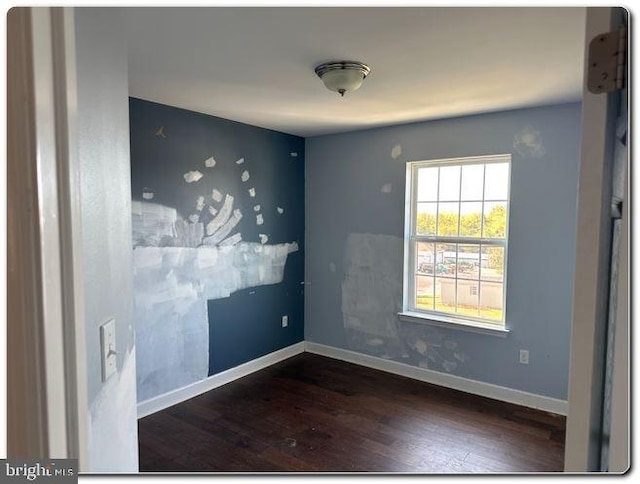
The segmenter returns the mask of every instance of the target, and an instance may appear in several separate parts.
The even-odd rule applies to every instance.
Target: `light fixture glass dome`
[[[330,90],[338,93],[343,97],[345,92],[356,90],[361,86],[363,81],[370,72],[370,68],[366,65],[362,63],[354,61],[334,61],[319,65],[315,69],[316,74],[321,78],[325,86]]]

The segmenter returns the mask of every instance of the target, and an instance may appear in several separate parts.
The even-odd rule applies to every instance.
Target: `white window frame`
[[[404,276],[403,291],[403,310],[399,315],[400,319],[405,321],[425,323],[483,333],[495,334],[499,336],[506,336],[509,332],[506,321],[507,307],[506,290],[507,286],[508,242],[511,195],[510,191],[512,162],[510,153],[469,157],[414,161],[408,162],[406,169],[405,230]],[[458,166],[477,164],[489,165],[493,163],[508,163],[509,169],[507,184],[507,216],[504,239],[476,237],[426,236],[417,234],[417,189],[419,169],[427,167]],[[503,308],[502,321],[491,320],[472,316],[428,310],[416,307],[416,252],[418,242],[441,243],[460,243],[483,246],[496,246],[504,248]],[[485,199],[483,190],[482,199],[472,201],[483,203],[483,212]],[[456,286],[457,288],[458,275],[456,271]],[[460,216],[457,223],[460,224]]]

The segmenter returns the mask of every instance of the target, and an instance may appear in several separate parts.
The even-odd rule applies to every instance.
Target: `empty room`
[[[214,7],[26,8],[10,9],[7,18],[7,235],[8,458],[13,459],[77,459],[79,473],[482,474],[625,472],[629,469],[628,192],[626,11],[607,7]]]

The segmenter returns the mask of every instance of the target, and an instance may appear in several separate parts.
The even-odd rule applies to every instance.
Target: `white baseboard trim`
[[[417,367],[398,362],[351,351],[306,341],[304,351],[387,372],[425,382],[485,397],[566,416],[568,409],[567,401],[468,379],[453,375]]]
[[[226,384],[306,351],[312,353],[348,362],[429,383],[485,397],[566,416],[568,409],[567,401],[464,378],[457,376],[417,367],[398,362],[312,342],[303,341],[209,377],[205,379],[142,402],[137,405],[138,418],[142,418]]]
[[[138,418],[144,417],[179,403],[226,384],[296,355],[305,351],[305,342],[303,341],[245,363],[202,380],[153,398],[138,403],[137,408]]]

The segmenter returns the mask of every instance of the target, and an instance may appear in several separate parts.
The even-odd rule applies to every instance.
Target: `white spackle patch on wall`
[[[221,227],[212,235],[203,239],[202,243],[209,246],[216,245],[224,240],[227,235],[232,231],[242,218],[242,214],[239,209],[235,209],[232,216],[228,219],[226,223]]]
[[[220,246],[228,246],[235,245],[240,242],[242,239],[240,232],[235,234],[223,240],[219,245]]]
[[[277,207],[277,211],[279,214],[283,214],[284,213],[284,209],[280,207]]]
[[[186,182],[189,183],[197,182],[199,180],[203,177],[202,173],[196,170],[194,171],[190,171],[184,174],[183,176]]]
[[[457,367],[458,366],[456,362],[455,361],[451,361],[445,360],[444,362],[443,360],[442,366],[445,371],[450,372],[454,371]]]
[[[383,185],[382,186],[380,189],[381,192],[387,194],[391,193],[392,191],[392,185],[391,183],[387,183]]]
[[[387,235],[352,233],[347,238],[344,253],[344,279],[342,285],[342,306],[343,320],[350,348],[357,351],[387,358],[401,358],[408,355],[398,333],[397,313],[401,310],[402,295],[403,239]],[[382,339],[385,344],[372,346],[371,341],[376,337]]]
[[[219,202],[221,201],[223,197],[221,192],[219,190],[215,189],[213,189],[212,192],[212,198],[215,202]]]
[[[268,240],[268,235],[264,234],[259,234],[259,236],[261,244],[266,244]]]
[[[225,198],[225,202],[217,215],[207,224],[206,229],[206,234],[209,236],[213,235],[216,231],[220,229],[229,219],[231,215],[233,209],[234,197],[228,194],[227,194]]]
[[[198,223],[199,219],[199,215],[197,214],[192,214],[188,216],[190,222],[194,224]]]
[[[241,158],[237,160],[236,163],[237,164],[239,165],[244,163],[245,159],[244,161],[244,158]]]
[[[153,192],[145,191],[142,194],[142,198],[145,200],[150,200],[154,198],[154,194]]]
[[[400,144],[396,144],[392,149],[391,152],[391,156],[393,159],[397,159],[402,153],[402,148]]]
[[[329,265],[329,270],[332,272],[336,272],[336,266],[334,262],[330,262]]]
[[[196,209],[197,211],[201,211],[204,209],[205,205],[205,200],[203,196],[199,196],[196,201]]]
[[[439,371],[452,372],[459,369],[462,364],[470,359],[459,347],[457,342],[446,337],[446,332],[439,328],[422,324],[410,323],[402,322],[400,326],[399,332],[401,340],[405,343],[409,351],[408,363],[415,364],[421,367]]]
[[[255,188],[251,187],[253,188],[248,189],[248,192],[251,197],[255,197],[256,193]]]
[[[136,350],[134,346],[124,359],[123,364],[118,373],[105,382],[100,391],[90,404],[88,427],[89,467],[94,473],[111,472],[116,468],[121,472],[138,473],[138,451],[136,391]]]
[[[216,165],[216,161],[213,156],[207,159],[206,159],[204,163],[206,167],[211,168],[215,166]]]
[[[258,204],[253,206],[253,210],[256,212],[259,212],[261,208],[260,204]]]
[[[540,158],[544,156],[546,152],[540,132],[530,125],[527,125],[520,131],[514,137],[513,147],[521,156],[531,158]]]
[[[258,225],[262,225],[264,222],[263,215],[261,214],[257,214],[256,217],[256,224]]]
[[[138,357],[137,380],[138,403],[206,378],[209,370],[209,342],[207,306],[206,300],[224,298],[241,289],[282,282],[288,254],[299,250],[296,242],[273,245],[263,245],[256,243],[241,242],[230,246],[192,248],[176,247],[136,247],[133,252],[136,335]]]
[[[415,350],[419,353],[423,355],[426,354],[428,348],[427,343],[419,339],[415,342],[414,346]]]
[[[250,176],[249,172],[246,170],[244,170],[241,175],[241,178],[242,182],[246,182],[249,180]]]
[[[218,210],[212,206],[209,206],[208,208],[211,215],[214,216],[218,213]]]
[[[133,245],[159,245],[163,237],[171,237],[175,235],[174,224],[177,219],[177,213],[176,209],[163,206],[155,203],[132,200],[132,221]]]
[[[297,157],[298,155],[298,153],[296,152],[291,152],[290,155],[292,157]]]

